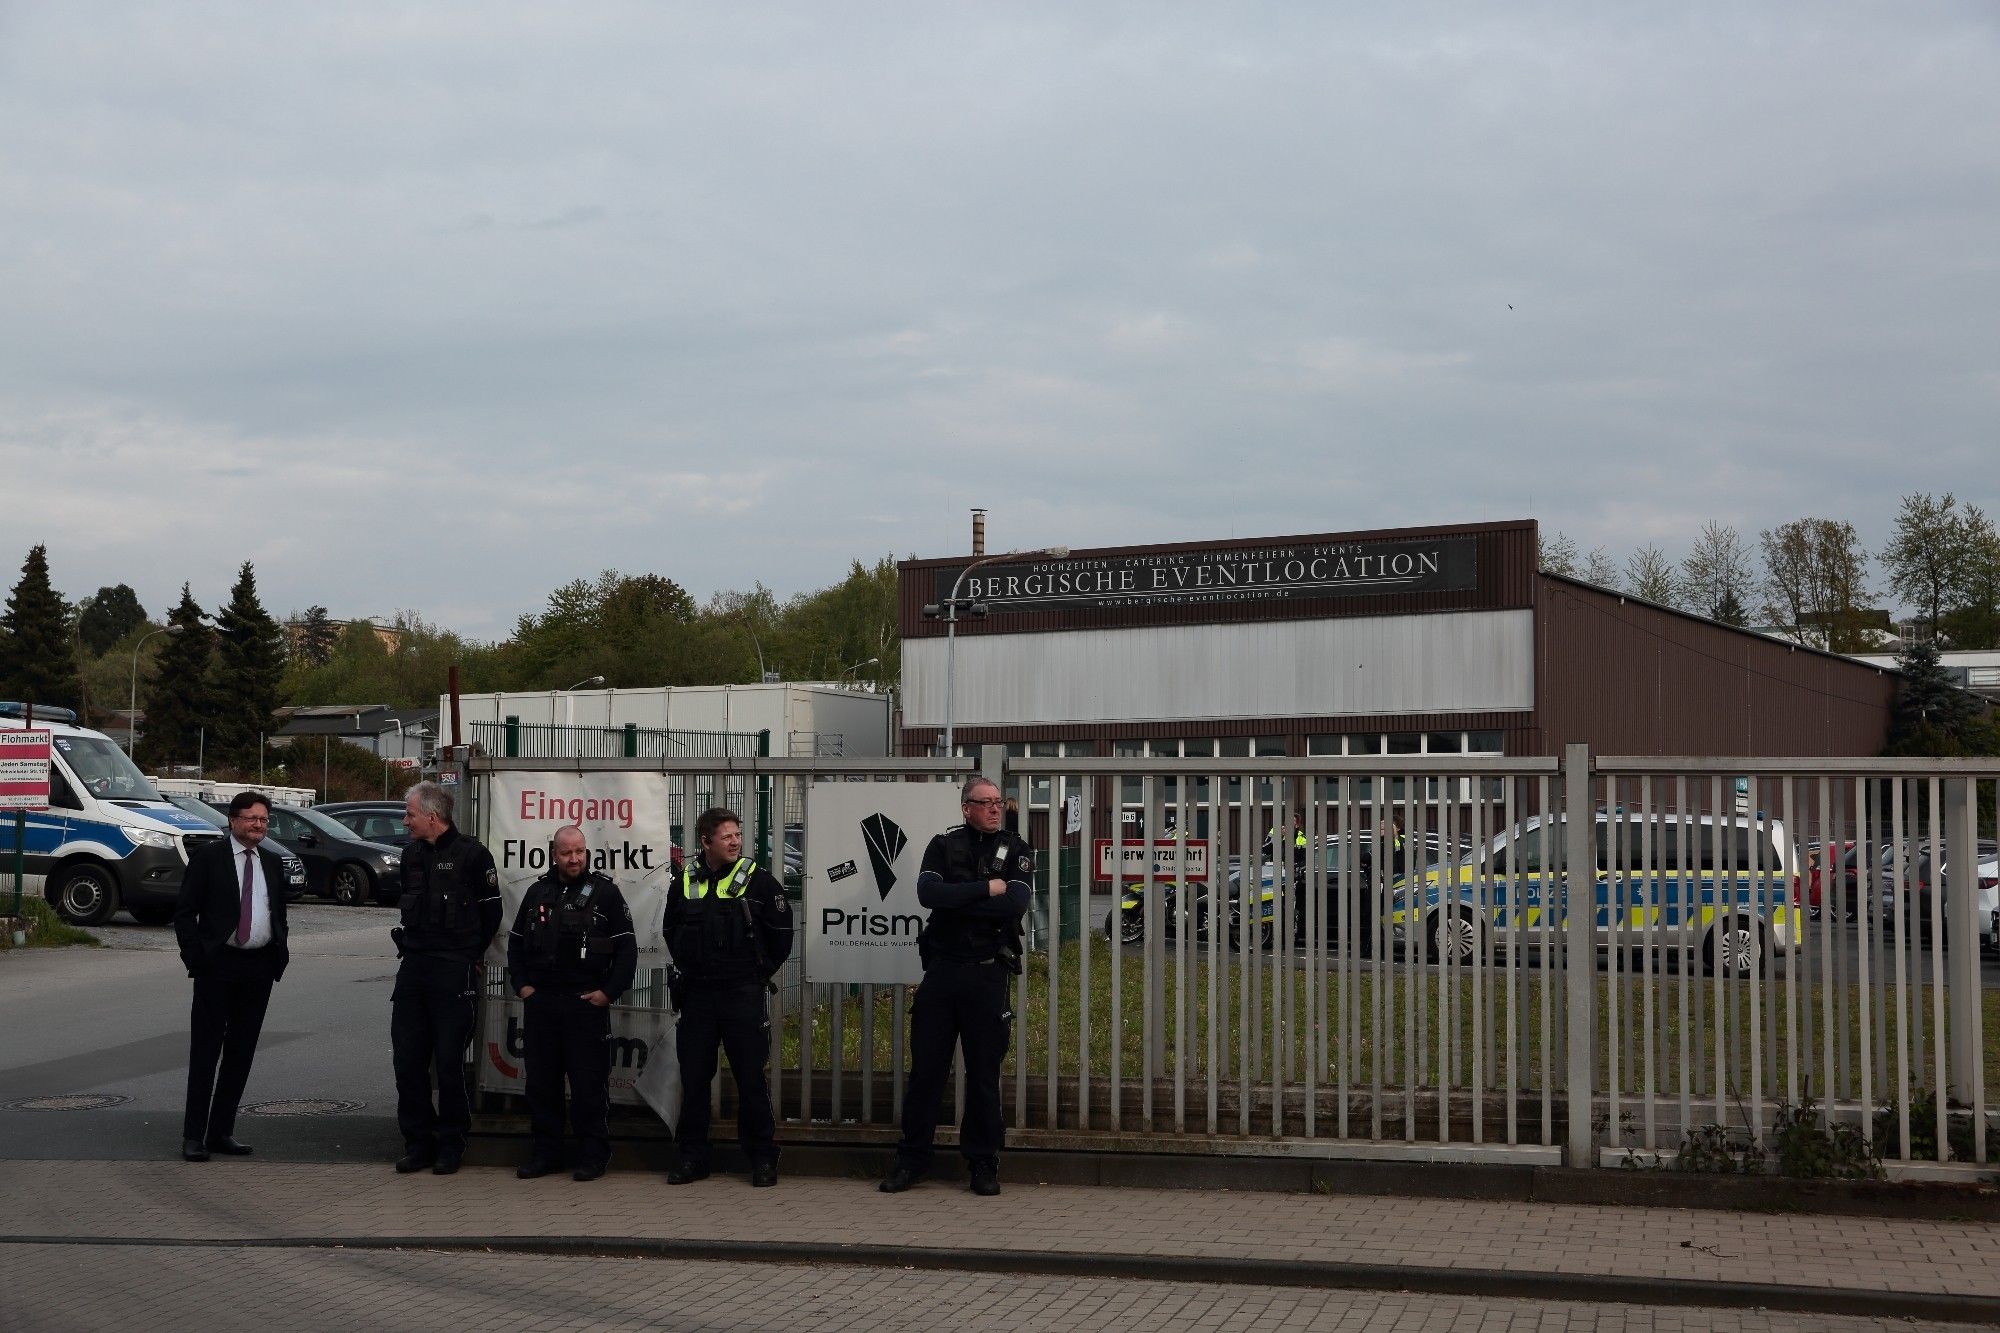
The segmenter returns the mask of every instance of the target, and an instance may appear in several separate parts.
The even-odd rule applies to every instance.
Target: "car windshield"
[[[102,800],[161,802],[162,796],[117,745],[101,737],[58,735],[52,739],[55,750],[83,786],[95,796]]]
[[[293,808],[288,812],[304,821],[320,834],[344,841],[351,841],[357,836],[353,831],[320,811],[304,808]]]

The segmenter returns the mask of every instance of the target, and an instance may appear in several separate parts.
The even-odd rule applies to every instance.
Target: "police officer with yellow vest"
[[[515,918],[508,942],[508,983],[524,1005],[526,1095],[530,1107],[533,1144],[530,1160],[516,1171],[519,1178],[532,1179],[557,1171],[561,1159],[565,1075],[569,1083],[571,1125],[580,1145],[573,1180],[590,1181],[602,1175],[609,1161],[608,1106],[610,1007],[632,984],[638,953],[631,915],[620,891],[608,877],[590,870],[585,835],[574,825],[558,829],[552,843],[553,870],[530,887]]]
[[[930,915],[918,940],[925,974],[912,1003],[910,1023],[911,1067],[905,1092],[903,1130],[892,1169],[879,1186],[886,1193],[909,1190],[927,1170],[954,1046],[963,1049],[966,1096],[960,1127],[960,1150],[967,1162],[971,1190],[980,1195],[998,1195],[998,1154],[1004,1137],[998,1077],[1009,1039],[1012,985],[1022,966],[1021,923],[1029,903],[1035,856],[1026,841],[1002,829],[1003,803],[999,787],[986,777],[974,777],[961,789],[963,824],[933,838],[926,849],[918,877],[918,900]]]
[[[430,1168],[440,1176],[459,1170],[471,1121],[464,1053],[473,1031],[481,961],[499,928],[502,908],[494,860],[480,843],[460,833],[452,823],[453,795],[435,782],[413,785],[406,797],[405,825],[414,837],[401,858],[401,924],[391,932],[401,958],[392,995],[391,1035],[400,1127],[406,1143],[406,1155],[395,1163],[399,1174]],[[432,1078],[436,1079],[436,1104],[432,1102]]]
[[[743,855],[741,817],[720,806],[702,813],[695,824],[701,851],[670,884],[664,915],[664,939],[677,974],[672,984],[678,1015],[676,1045],[684,1091],[677,1133],[678,1162],[668,1174],[669,1184],[686,1184],[710,1175],[710,1087],[715,1074],[718,1048],[726,1053],[736,1088],[739,1138],[755,1187],[776,1185],[778,1152],[765,1066],[771,1049],[767,1000],[772,976],[790,954],[794,937],[790,908],[777,879]]]

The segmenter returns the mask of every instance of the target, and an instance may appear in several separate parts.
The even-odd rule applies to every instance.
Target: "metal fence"
[[[1285,759],[987,758],[1040,854],[1030,958],[1015,985],[1014,1030],[1003,1078],[1012,1143],[1206,1153],[1663,1165],[1692,1145],[1755,1157],[1800,1124],[1857,1134],[1897,1170],[1914,1174],[1988,1162],[1986,1042],[2000,1032],[1981,974],[1981,934],[1995,934],[1990,836],[2000,761],[1600,759],[1572,746],[1563,759],[1431,756]],[[899,986],[814,986],[794,970],[773,1002],[773,1097],[786,1136],[886,1142],[900,1116],[910,989]],[[686,791],[770,786],[772,818],[810,819],[810,781],[959,781],[970,759],[800,759],[657,762]],[[1133,857],[1170,863],[1158,878],[1120,873]]]
[[[505,757],[567,759],[643,758],[706,759],[755,757],[768,748],[768,734],[674,729],[668,730],[641,728],[632,723],[619,727],[530,723],[512,717],[499,721],[471,721],[471,741],[490,755]]]

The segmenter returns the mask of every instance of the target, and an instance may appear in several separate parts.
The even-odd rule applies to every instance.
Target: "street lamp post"
[[[947,625],[947,674],[943,744],[946,757],[952,755],[954,744],[955,630],[961,605],[975,618],[983,618],[987,611],[986,603],[960,599],[959,593],[966,576],[980,567],[1003,560],[1044,558],[1061,559],[1068,557],[1069,547],[1060,545],[1033,550],[1005,552],[976,559],[960,571],[947,598],[941,603],[928,604],[922,609],[926,618],[935,619],[942,617]]]
[[[128,713],[128,758],[134,754],[136,729],[136,682],[140,651],[148,639],[162,633],[173,634],[181,632],[182,627],[178,625],[168,625],[150,632],[139,640],[134,649],[131,682],[130,707]]]
[[[873,657],[844,668],[837,679],[844,682],[848,676],[859,669],[865,667],[879,665],[880,661],[879,657]]]
[[[564,692],[565,696],[573,695],[574,691],[588,686],[605,684],[605,678],[600,674],[585,678],[569,687]],[[566,717],[565,726],[574,727],[574,698],[568,696],[565,700],[566,710]]]

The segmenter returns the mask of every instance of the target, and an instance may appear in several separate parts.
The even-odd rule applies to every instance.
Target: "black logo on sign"
[[[860,821],[863,835],[880,897],[885,900],[897,880],[892,868],[893,863],[907,845],[907,839],[900,827],[883,814],[877,813]]]

